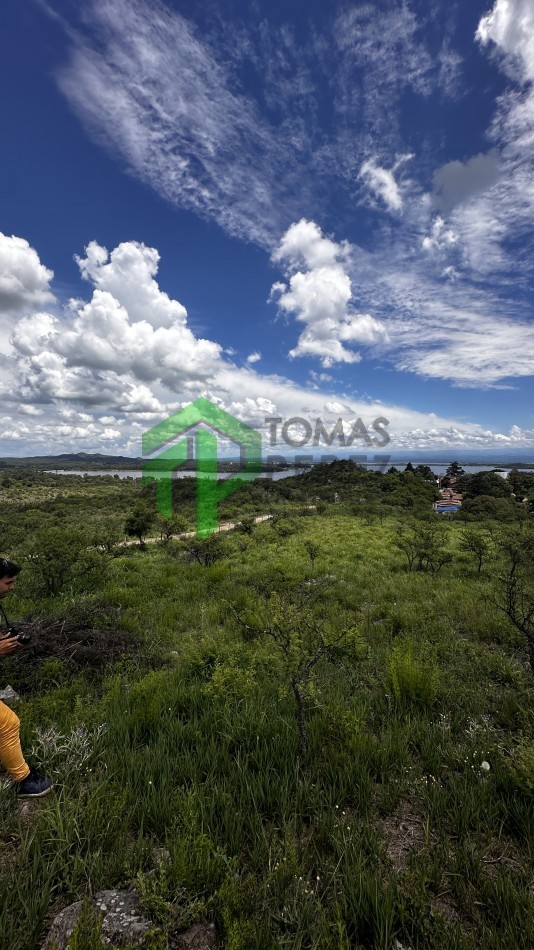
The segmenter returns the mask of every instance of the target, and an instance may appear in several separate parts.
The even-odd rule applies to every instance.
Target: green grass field
[[[524,640],[492,602],[498,586],[495,563],[488,561],[480,571],[459,546],[464,526],[454,521],[444,526],[453,561],[436,574],[407,570],[406,557],[394,546],[399,515],[391,512],[371,523],[330,503],[321,513],[310,512],[221,537],[217,560],[207,567],[193,561],[179,542],[123,550],[52,598],[37,595],[30,564],[23,569],[17,594],[4,604],[14,618],[67,616],[82,605],[87,616],[107,617],[107,642],[125,631],[134,636],[129,652],[110,663],[81,665],[50,655],[35,667],[21,659],[2,662],[2,679],[20,690],[23,749],[56,780],[55,792],[23,814],[6,782],[0,794],[0,944],[8,950],[38,948],[56,912],[73,901],[107,887],[134,886],[154,924],[153,948],[171,947],[173,935],[203,915],[215,922],[221,946],[234,950],[282,948],[420,948],[426,950],[515,950],[534,946],[533,858],[534,854],[534,684]],[[307,748],[301,746],[294,681],[299,680]],[[122,499],[126,508],[134,487],[110,488]],[[90,525],[98,506],[90,502],[85,523]]]

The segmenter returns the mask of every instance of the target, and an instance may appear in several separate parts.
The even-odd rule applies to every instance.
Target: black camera
[[[25,645],[31,642],[31,635],[17,629],[13,627],[9,627],[6,633],[5,638],[16,638],[20,644]]]

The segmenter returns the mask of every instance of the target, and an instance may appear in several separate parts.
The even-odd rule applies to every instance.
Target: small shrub
[[[217,660],[214,667],[211,678],[202,688],[202,692],[206,695],[221,699],[229,696],[239,698],[252,693],[256,688],[254,671],[250,669],[243,669],[236,666],[222,663]]]
[[[223,540],[218,535],[213,535],[202,540],[197,538],[184,542],[187,560],[191,563],[195,562],[205,567],[211,567],[218,561],[225,556],[226,552]]]
[[[103,723],[89,729],[82,726],[74,728],[68,733],[63,733],[54,725],[44,728],[36,728],[36,738],[32,746],[30,756],[35,763],[46,771],[53,775],[79,773],[86,770],[90,764],[94,764],[103,754],[103,747],[100,741],[106,730],[107,726]]]
[[[525,741],[517,747],[513,756],[510,768],[512,776],[516,785],[523,794],[534,798],[534,745]]]
[[[406,706],[414,703],[423,706],[431,706],[435,701],[437,696],[439,683],[439,669],[432,657],[424,656],[411,639],[405,639],[394,644],[389,653],[387,663],[387,682],[389,691],[400,706]]]

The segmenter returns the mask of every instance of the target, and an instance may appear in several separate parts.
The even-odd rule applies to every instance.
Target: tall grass
[[[7,788],[0,795],[0,944],[10,950],[38,948],[52,915],[68,903],[107,887],[135,885],[160,934],[157,946],[201,912],[215,920],[223,945],[232,948],[393,948],[396,942],[416,948],[528,948],[534,938],[534,918],[528,888],[534,841],[531,768],[534,688],[521,641],[489,604],[494,582],[490,569],[466,573],[459,556],[437,576],[407,572],[401,554],[394,549],[395,517],[370,526],[333,509],[314,517],[294,517],[297,531],[282,538],[268,522],[256,527],[250,537],[225,537],[223,560],[206,569],[162,544],[115,559],[98,595],[124,607],[119,623],[149,641],[165,662],[158,670],[124,659],[97,677],[80,671],[73,680],[57,664],[20,706],[25,749],[37,742],[36,727],[54,730],[35,752],[57,780],[55,793],[25,815]],[[330,581],[313,609],[318,621],[354,623],[365,646],[334,665],[325,658],[316,665],[315,690],[306,697],[310,749],[300,756],[292,693],[268,638],[245,637],[230,606],[249,609],[269,590],[286,597],[294,587],[323,577]],[[28,596],[12,604],[12,615],[56,610],[51,601],[32,601]],[[405,839],[412,845],[402,863],[396,858]],[[155,857],[161,847],[169,852],[164,867]],[[303,541],[318,548],[313,563]],[[448,526],[454,551],[458,525]]]

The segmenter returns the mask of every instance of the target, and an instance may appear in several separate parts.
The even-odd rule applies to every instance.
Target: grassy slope
[[[523,644],[490,604],[494,581],[489,568],[478,577],[460,557],[438,577],[406,572],[401,555],[392,548],[395,517],[369,526],[331,507],[324,514],[298,518],[296,534],[281,539],[270,523],[257,527],[250,538],[235,534],[224,539],[225,558],[209,568],[185,562],[174,548],[153,547],[112,561],[108,577],[78,596],[122,605],[121,626],[138,632],[167,663],[162,669],[148,670],[134,655],[118,663],[103,679],[81,673],[75,677],[54,660],[44,663],[40,688],[18,706],[25,749],[35,742],[35,728],[54,725],[60,735],[35,752],[58,780],[57,790],[26,819],[7,790],[0,795],[0,930],[2,946],[22,950],[38,946],[50,914],[83,894],[134,880],[163,935],[199,913],[199,901],[216,920],[225,945],[231,948],[392,947],[396,938],[405,946],[424,948],[527,948],[534,939],[533,908],[528,892],[534,847],[532,803],[510,765],[521,736],[532,736],[534,684],[525,668]],[[351,661],[318,665],[315,692],[308,702],[310,754],[299,763],[293,701],[283,677],[283,665],[270,640],[245,640],[228,605],[252,608],[259,592],[329,575],[330,585],[313,610],[334,624],[357,623],[366,646]],[[13,615],[58,610],[56,604],[21,598],[11,603]],[[171,861],[147,879],[154,847],[167,847]],[[320,551],[313,566],[302,544],[314,539]],[[451,546],[456,547],[461,525],[450,524]],[[93,739],[93,731],[104,722],[107,731]]]

